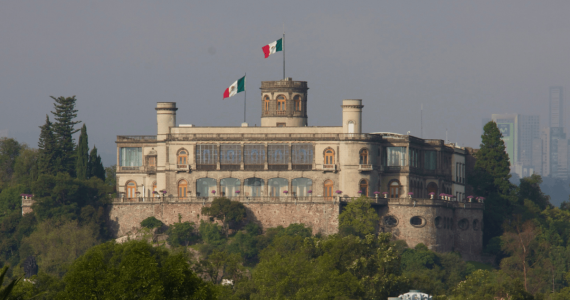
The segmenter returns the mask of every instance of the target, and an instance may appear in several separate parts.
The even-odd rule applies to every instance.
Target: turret
[[[342,105],[343,127],[343,133],[362,133],[362,109],[363,107],[361,99],[344,99]]]
[[[294,127],[307,126],[307,90],[308,92],[307,82],[303,81],[293,81],[292,78],[288,78],[278,81],[263,81],[261,85],[261,101],[262,107],[261,126],[272,127]]]
[[[158,102],[156,107],[157,115],[157,140],[164,140],[170,132],[170,127],[176,127],[176,113],[177,109],[176,106],[176,102]]]

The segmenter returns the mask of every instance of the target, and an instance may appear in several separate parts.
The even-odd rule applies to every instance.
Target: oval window
[[[473,230],[478,230],[480,229],[479,220],[475,219],[474,221],[473,219]]]
[[[397,218],[396,218],[393,216],[386,216],[383,218],[383,222],[385,226],[392,227],[397,226],[398,222]]]
[[[440,228],[444,227],[444,221],[442,217],[439,216],[435,218],[434,223],[436,228]]]
[[[421,227],[425,225],[425,223],[426,223],[424,218],[417,216],[415,216],[410,219],[410,224],[413,226],[417,227]]]
[[[469,221],[466,219],[461,219],[458,223],[458,228],[462,230],[464,230],[468,229],[469,225]]]

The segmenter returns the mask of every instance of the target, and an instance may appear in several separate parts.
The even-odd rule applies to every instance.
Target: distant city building
[[[549,88],[549,127],[563,127],[563,88],[558,86],[554,86]]]

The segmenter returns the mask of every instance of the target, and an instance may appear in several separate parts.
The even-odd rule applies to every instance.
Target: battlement
[[[31,194],[21,194],[22,200],[22,205],[21,203],[22,211],[22,215],[27,214],[25,213],[30,213],[33,211],[31,206],[36,202],[33,199],[33,195]]]

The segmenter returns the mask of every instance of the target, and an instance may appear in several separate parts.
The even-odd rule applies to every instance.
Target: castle
[[[378,215],[380,231],[393,233],[394,237],[406,241],[410,247],[423,242],[428,248],[439,252],[458,251],[467,259],[474,259],[480,255],[482,247],[482,223],[484,203],[468,197],[465,176],[473,166],[473,150],[435,140],[385,132],[362,133],[362,99],[342,100],[342,125],[331,127],[308,126],[307,104],[308,94],[307,82],[287,79],[276,81],[261,82],[261,126],[252,127],[245,123],[238,127],[203,127],[176,123],[176,102],[157,102],[157,134],[144,136],[117,136],[117,190],[120,195],[108,208],[111,225],[119,237],[139,226],[143,219],[153,215],[168,225],[181,220],[197,222],[202,219],[201,208],[220,195],[245,203],[249,219],[260,224],[265,228],[296,223],[303,223],[313,228],[314,233],[332,234],[338,231],[338,216],[345,204],[360,195],[369,197]]]

